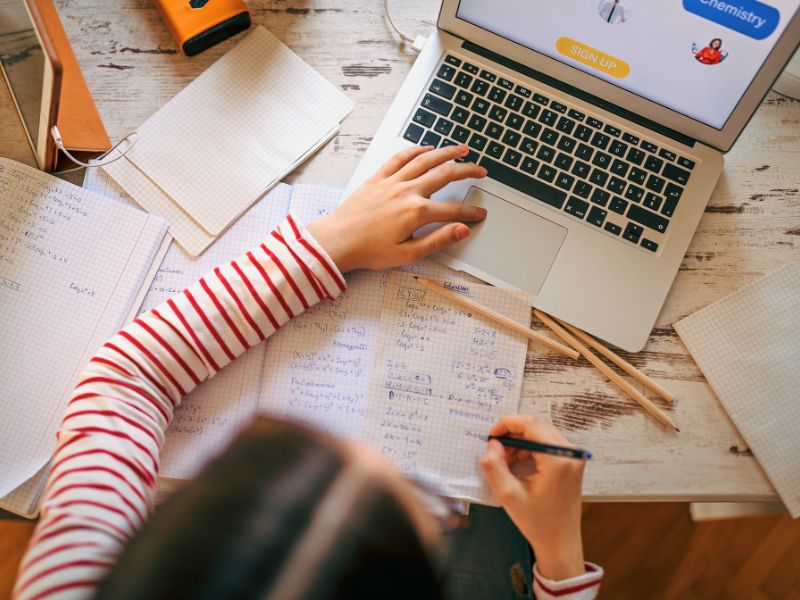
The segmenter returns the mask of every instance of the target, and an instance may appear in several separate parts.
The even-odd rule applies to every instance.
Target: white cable
[[[384,11],[385,17],[389,25],[400,38],[402,43],[406,42],[410,42],[413,49],[420,51],[427,40],[426,36],[418,35],[412,37],[399,29],[393,20],[390,11],[389,4],[389,0],[384,0]]]
[[[91,164],[80,161],[75,157],[64,147],[63,140],[57,125],[53,125],[51,129],[51,133],[58,149],[64,153],[72,162],[81,166],[61,171],[58,173],[66,173],[76,171],[82,168],[89,168],[100,167],[114,162],[125,156],[125,155],[135,144],[138,140],[138,132],[134,131],[128,134],[108,150],[97,157]],[[110,154],[125,142],[132,138],[133,139],[125,150],[120,152],[120,155],[110,160],[103,162],[98,162]]]

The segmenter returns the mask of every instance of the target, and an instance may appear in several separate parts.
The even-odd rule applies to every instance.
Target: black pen
[[[497,440],[505,446],[553,455],[563,457],[584,460],[590,460],[592,457],[592,453],[584,450],[546,444],[515,438],[504,436],[488,436],[486,440]]]

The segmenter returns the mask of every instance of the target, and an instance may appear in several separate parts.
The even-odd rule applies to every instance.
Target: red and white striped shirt
[[[175,409],[182,397],[248,349],[266,339],[286,322],[323,299],[333,300],[346,289],[344,279],[329,256],[307,231],[289,216],[256,248],[205,275],[191,287],[134,320],[107,342],[87,364],[71,397],[57,437],[57,445],[41,509],[41,517],[22,562],[14,593],[19,599],[90,598],[130,538],[138,531],[153,509],[161,448]],[[568,596],[570,600],[595,597],[601,573],[594,572],[596,584]],[[544,598],[565,595],[539,585]],[[559,587],[566,582],[548,582]]]

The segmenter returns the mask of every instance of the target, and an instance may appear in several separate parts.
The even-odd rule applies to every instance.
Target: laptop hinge
[[[626,119],[685,145],[691,147],[695,146],[696,141],[688,136],[605,100],[527,66],[468,41],[463,41],[461,48],[484,57],[505,67],[513,70],[596,106],[601,109]]]

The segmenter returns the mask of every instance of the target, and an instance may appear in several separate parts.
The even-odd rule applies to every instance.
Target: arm
[[[596,597],[603,573],[600,567],[584,561],[581,533],[581,488],[585,462],[577,460],[503,447],[497,440],[491,440],[481,461],[481,468],[492,492],[533,548],[537,561],[534,567],[534,593],[539,600],[555,598],[574,600],[586,600]],[[507,435],[550,444],[572,447],[571,443],[548,421],[539,417],[523,415],[504,417],[490,429],[490,435],[497,436]]]
[[[486,171],[476,165],[444,163],[467,152],[464,146],[435,151],[413,148],[396,156],[332,215],[312,225],[313,234],[289,217],[258,246],[239,258],[213,270],[188,289],[130,323],[103,346],[82,371],[61,425],[39,522],[22,563],[15,588],[16,598],[90,597],[126,543],[148,517],[154,503],[161,448],[174,411],[183,396],[291,319],[322,299],[334,299],[346,288],[340,272],[354,268],[391,266],[419,258],[469,233],[467,226],[457,222],[413,241],[410,233],[428,222],[456,219],[476,220],[485,214],[471,207],[437,205],[422,197],[458,178],[482,176]]]

